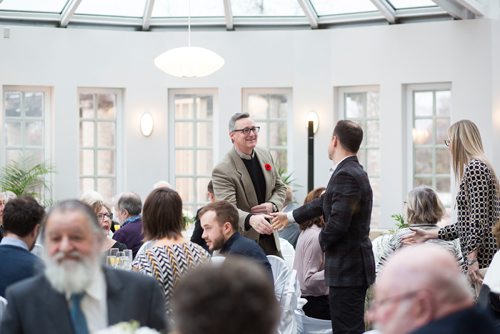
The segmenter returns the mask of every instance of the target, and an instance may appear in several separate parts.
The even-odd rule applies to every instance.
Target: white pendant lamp
[[[210,75],[220,69],[224,64],[224,59],[216,53],[210,50],[204,48],[191,46],[190,12],[190,1],[188,1],[188,47],[180,47],[169,50],[163,53],[154,59],[154,62],[157,67],[164,72],[170,75],[183,78],[202,77]]]

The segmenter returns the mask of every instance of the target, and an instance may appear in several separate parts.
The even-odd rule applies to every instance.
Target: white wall
[[[216,142],[217,162],[230,146],[225,126],[230,115],[241,110],[241,89],[248,87],[293,87],[294,131],[289,137],[294,175],[304,187],[299,190],[299,201],[306,193],[306,114],[313,109],[320,115],[320,126],[316,138],[315,185],[326,185],[330,164],[326,151],[336,119],[334,111],[334,86],[353,85],[380,85],[382,148],[382,224],[392,225],[389,216],[399,211],[407,190],[405,183],[405,130],[402,85],[413,83],[452,82],[452,121],[467,118],[474,120],[481,129],[487,152],[500,172],[500,67],[493,59],[500,59],[500,25],[499,21],[473,20],[420,23],[389,26],[360,27],[310,31],[232,31],[193,32],[192,44],[210,48],[224,57],[227,63],[220,71],[206,78],[196,79],[177,79],[163,74],[153,66],[153,58],[167,49],[184,45],[186,41],[186,32],[149,32],[107,31],[11,26],[11,39],[0,39],[0,85],[37,85],[53,87],[54,127],[53,160],[58,172],[53,187],[55,199],[78,196],[78,124],[77,87],[103,87],[122,88],[125,92],[122,138],[123,163],[118,168],[121,184],[119,191],[132,190],[146,196],[155,181],[169,177],[168,111],[168,88],[208,87],[218,89],[220,107],[215,119],[217,129]],[[145,111],[151,112],[155,119],[155,129],[152,137],[144,138],[139,134],[138,117]]]

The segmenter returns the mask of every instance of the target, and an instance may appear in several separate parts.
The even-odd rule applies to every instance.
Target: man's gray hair
[[[78,211],[84,214],[87,218],[90,224],[93,231],[97,236],[102,237],[103,235],[103,231],[95,213],[91,207],[81,201],[74,199],[65,200],[58,202],[50,209],[48,213],[45,217],[42,223],[40,233],[43,241],[45,233],[46,225],[52,214],[56,212]]]
[[[118,201],[117,205],[119,210],[125,210],[129,213],[128,214],[132,216],[136,216],[140,214],[142,210],[142,202],[140,197],[138,194],[131,192],[126,192],[121,195]]]
[[[250,115],[247,113],[235,113],[230,119],[229,121],[228,128],[230,132],[235,130],[235,122],[241,119],[250,118]]]

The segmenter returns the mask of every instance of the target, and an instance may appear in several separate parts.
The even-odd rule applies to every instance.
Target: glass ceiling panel
[[[0,1],[0,10],[26,11],[33,12],[61,13],[67,1],[68,0],[7,0]]]
[[[297,0],[231,0],[231,3],[233,16],[303,16],[305,15]]]
[[[430,0],[388,0],[389,3],[396,9],[418,8],[423,7],[437,7],[436,3],[434,1]]]
[[[151,17],[188,17],[188,1],[184,0],[156,0]],[[191,7],[190,12],[192,17],[211,17],[218,16],[220,17],[225,15],[223,0],[191,0]]]
[[[368,12],[379,11],[373,4],[370,0],[310,0],[318,16],[332,15],[345,14],[357,13],[362,12]]]
[[[142,17],[144,13],[145,6],[146,0],[82,0],[74,14],[100,15],[115,16],[138,17]]]

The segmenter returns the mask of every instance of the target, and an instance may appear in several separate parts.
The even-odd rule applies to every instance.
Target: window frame
[[[81,162],[80,155],[82,148],[80,141],[80,124],[82,120],[79,114],[80,98],[80,94],[91,94],[95,95],[102,94],[112,94],[116,95],[115,102],[115,117],[114,121],[115,125],[114,152],[115,159],[114,182],[115,188],[113,191],[113,196],[119,193],[123,187],[123,176],[120,171],[124,171],[123,164],[123,153],[122,155],[123,147],[123,129],[122,118],[124,106],[123,102],[125,93],[123,89],[117,88],[95,87],[77,87],[77,107],[78,111],[77,122],[78,136],[77,143],[78,147],[77,160],[78,188],[80,195],[83,191],[81,184],[82,174],[80,173],[81,167]],[[88,176],[83,176],[86,178],[92,178],[94,182],[96,186],[98,178],[108,179],[113,178],[108,176],[100,177],[97,174],[97,160],[95,155],[94,158],[94,172],[92,177]],[[94,151],[98,151],[97,140],[97,131],[94,131],[94,145],[92,149]],[[94,116],[93,122],[98,123],[97,119]],[[97,187],[95,186],[93,190],[97,191]]]

